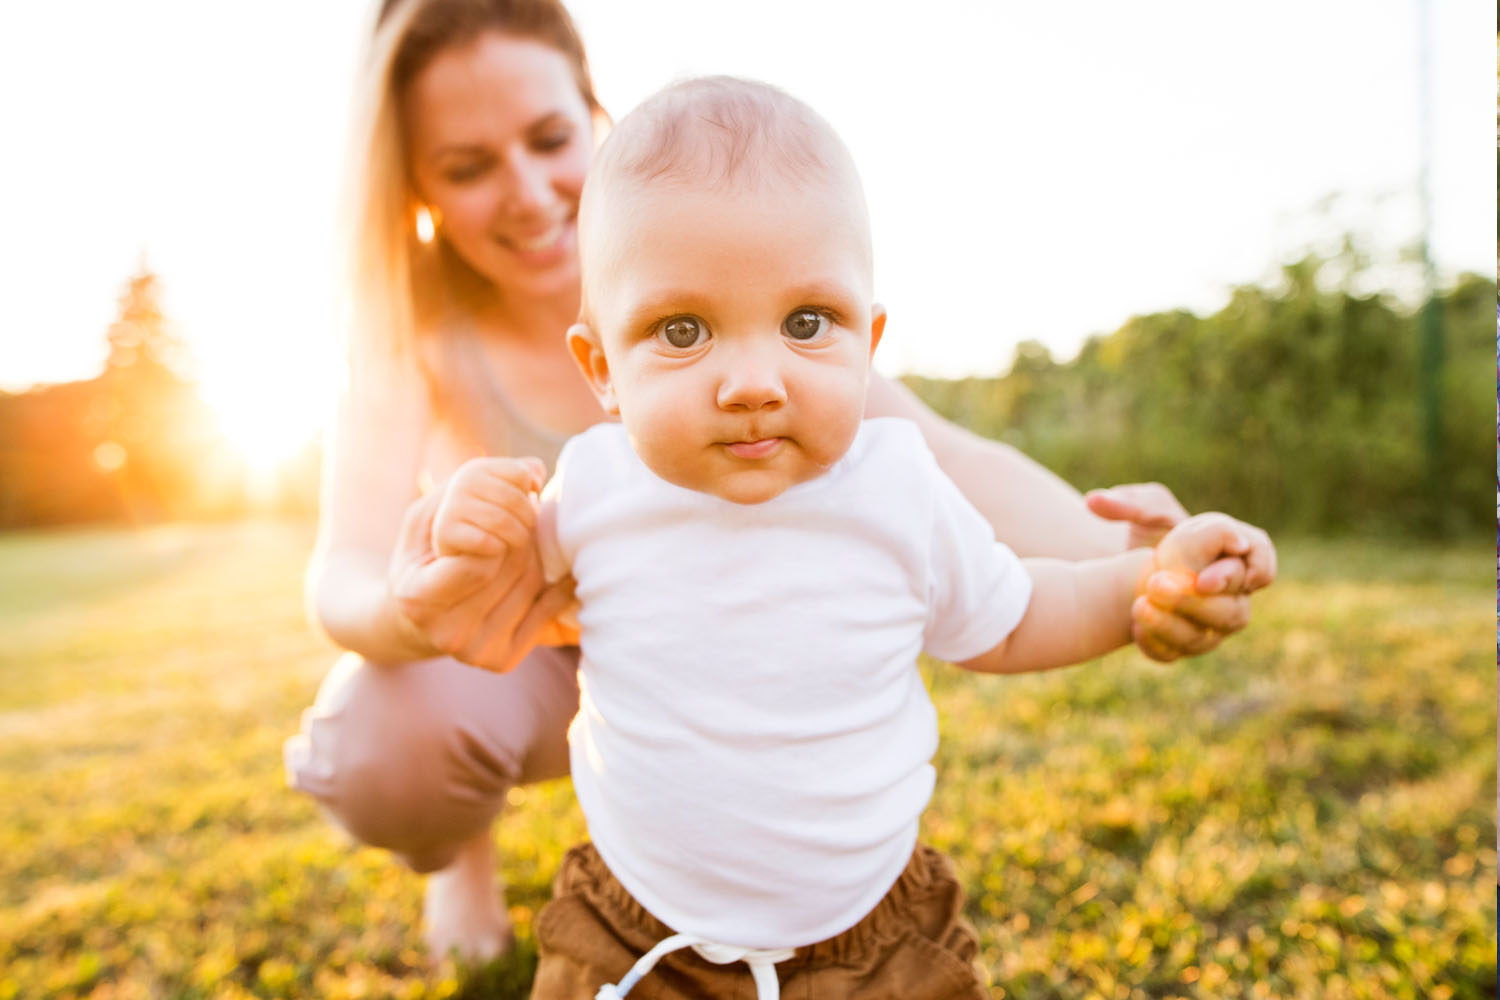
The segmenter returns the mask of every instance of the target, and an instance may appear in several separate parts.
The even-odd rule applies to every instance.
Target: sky
[[[772,81],[813,105],[846,140],[862,173],[875,237],[877,295],[891,315],[876,368],[949,377],[1003,372],[1019,340],[1041,340],[1060,358],[1139,313],[1182,307],[1212,312],[1235,285],[1268,280],[1278,264],[1349,228],[1391,253],[1418,237],[1423,139],[1419,0],[1265,0],[1252,6],[1180,0],[1062,0],[1055,2],[761,0],[754,4],[669,0],[571,0],[602,102],[617,117],[674,78],[724,72]],[[301,444],[326,414],[336,376],[336,210],[353,76],[370,18],[369,0],[267,0],[251,5],[192,0],[83,0],[70,4],[0,4],[0,189],[9,193],[0,234],[0,390],[97,374],[121,289],[144,260],[161,278],[167,315],[192,352],[196,377],[230,434],[265,451]],[[1441,279],[1494,266],[1490,14],[1480,3],[1430,0],[1431,244]]]

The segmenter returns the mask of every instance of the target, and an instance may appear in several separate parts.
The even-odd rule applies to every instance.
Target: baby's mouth
[[[784,439],[779,437],[771,437],[752,440],[730,442],[726,446],[730,453],[741,459],[754,460],[768,458],[778,450]]]

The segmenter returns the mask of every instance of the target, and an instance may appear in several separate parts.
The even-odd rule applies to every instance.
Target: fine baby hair
[[[854,166],[845,147],[828,122],[807,105],[774,85],[722,75],[683,80],[656,93],[620,121],[600,151],[590,175],[607,179],[674,180],[717,186],[775,180],[797,181],[811,172],[822,176]]]
[[[779,88],[763,82],[727,76],[708,76],[676,82],[646,100],[613,127],[592,164],[580,205],[579,218],[584,297],[583,308],[586,315],[591,273],[599,268],[590,250],[602,241],[596,229],[603,204],[623,187],[673,183],[716,191],[783,185],[800,186],[815,182],[835,182],[856,202],[862,225],[855,234],[868,260],[872,253],[863,192],[851,154],[830,124],[808,105]]]

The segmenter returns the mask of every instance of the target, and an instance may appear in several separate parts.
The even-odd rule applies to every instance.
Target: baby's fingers
[[[1229,556],[1217,560],[1197,574],[1196,592],[1201,595],[1236,594],[1244,592],[1246,579],[1248,574],[1248,566],[1243,558],[1236,556]]]
[[[1224,637],[1224,633],[1181,615],[1164,610],[1143,596],[1137,598],[1132,606],[1132,633],[1139,647],[1151,658],[1167,661],[1184,656],[1198,655],[1217,647]]]
[[[537,459],[484,458],[471,460],[460,467],[445,487],[433,524],[433,548],[440,555],[470,554],[501,555],[510,547],[526,547],[536,520],[532,494],[541,484],[546,470]]]
[[[1222,636],[1241,630],[1249,623],[1251,615],[1250,599],[1246,594],[1229,593],[1206,595],[1190,590],[1174,573],[1157,571],[1148,578],[1144,596],[1148,603],[1159,612],[1177,617],[1199,628],[1212,630]]]
[[[431,557],[430,542],[434,520],[441,498],[438,494],[429,493],[416,501],[408,508],[403,518],[397,550],[397,556],[419,560]]]
[[[1156,567],[1164,569],[1175,569],[1198,572],[1224,556],[1242,556],[1251,550],[1252,545],[1245,525],[1223,514],[1211,513],[1196,515],[1178,525],[1163,538],[1156,551]]]
[[[440,556],[474,555],[479,556],[504,556],[509,550],[526,548],[532,541],[534,514],[527,497],[515,506],[499,506],[469,498],[459,498],[440,509],[433,525],[432,548]]]
[[[1266,532],[1253,526],[1241,525],[1251,543],[1249,551],[1245,554],[1244,559],[1247,565],[1247,571],[1244,582],[1244,590],[1248,593],[1268,586],[1275,580],[1277,573],[1277,557],[1274,545]]]

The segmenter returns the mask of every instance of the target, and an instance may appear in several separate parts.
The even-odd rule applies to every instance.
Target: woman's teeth
[[[559,243],[567,230],[567,224],[562,222],[536,236],[526,237],[509,236],[501,239],[511,248],[521,252],[537,252],[551,249]]]

